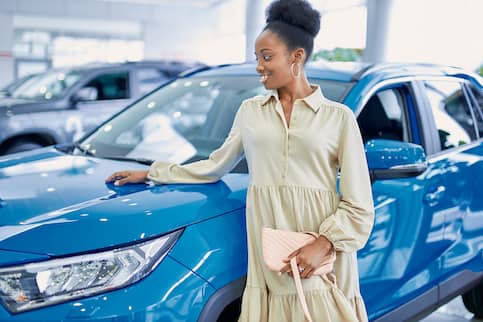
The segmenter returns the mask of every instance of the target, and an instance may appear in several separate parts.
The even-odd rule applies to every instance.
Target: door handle
[[[442,198],[446,190],[447,189],[443,186],[439,186],[431,192],[427,193],[424,197],[424,201],[430,205],[431,206],[433,206],[437,204]]]

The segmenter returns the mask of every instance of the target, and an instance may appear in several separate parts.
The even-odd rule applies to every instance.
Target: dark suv
[[[176,62],[147,61],[117,64],[90,64],[79,67],[49,70],[33,77],[14,90],[9,97],[0,98],[0,155],[28,150],[49,145],[77,140],[92,129],[96,127],[113,114],[136,99],[176,76],[183,71],[199,65]]]

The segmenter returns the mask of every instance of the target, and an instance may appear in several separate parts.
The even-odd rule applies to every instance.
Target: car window
[[[372,139],[385,139],[409,142],[409,129],[405,109],[405,103],[402,89],[396,88],[392,88],[379,91],[370,98],[363,108],[357,119],[360,128],[364,143]]]
[[[97,91],[97,100],[105,100],[124,99],[129,98],[129,77],[128,72],[117,72],[113,73],[109,73],[100,75],[96,77],[86,84],[84,87],[94,87]]]
[[[151,91],[160,85],[168,80],[170,78],[166,74],[159,70],[155,68],[142,68],[135,70],[135,75],[137,82],[138,90],[141,95],[143,95]]]
[[[425,88],[427,95],[437,128],[440,141],[440,146],[441,150],[445,150],[469,143],[476,139],[475,123],[470,110],[470,107],[465,97],[461,83],[457,81],[445,81],[425,81]]]
[[[469,89],[468,93],[471,100],[477,125],[479,133],[479,137],[482,138],[483,136],[483,90],[479,90],[474,86],[470,83],[467,83],[467,88]]]

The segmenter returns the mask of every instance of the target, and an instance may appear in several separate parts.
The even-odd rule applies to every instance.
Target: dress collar
[[[317,112],[320,107],[321,104],[324,99],[324,97],[321,90],[319,85],[315,85],[311,84],[311,88],[316,90],[308,96],[302,99],[301,100],[305,102],[314,112]],[[272,97],[278,101],[279,101],[278,91],[276,90],[271,90],[263,99],[261,103],[261,107],[265,105],[269,102]]]

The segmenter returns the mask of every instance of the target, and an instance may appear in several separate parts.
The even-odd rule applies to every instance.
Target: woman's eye
[[[269,61],[272,57],[273,56],[263,56],[263,57],[265,61]]]

